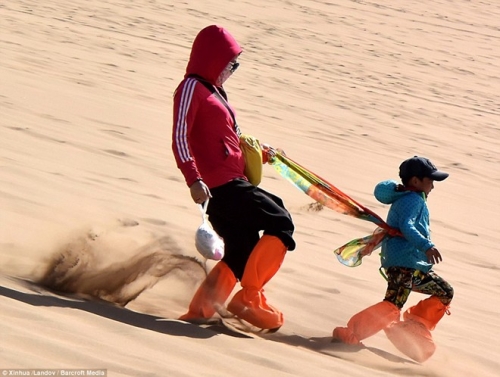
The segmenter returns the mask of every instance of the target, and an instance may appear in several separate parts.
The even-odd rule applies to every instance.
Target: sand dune
[[[0,368],[104,368],[112,376],[498,376],[499,250],[500,137],[498,89],[500,85],[500,6],[494,2],[443,1],[428,2],[320,1],[196,1],[181,2],[92,0],[84,2],[11,0],[0,4],[0,315],[2,322]],[[278,333],[255,337],[191,325],[175,320],[186,310],[190,297],[213,262],[202,262],[194,247],[193,235],[201,220],[170,151],[172,93],[183,75],[193,37],[202,27],[215,23],[227,27],[242,45],[241,66],[226,86],[243,130],[279,148],[384,217],[388,210],[371,195],[376,182],[397,177],[398,163],[414,154],[426,155],[451,177],[437,186],[429,199],[433,237],[445,260],[435,269],[456,288],[450,316],[445,317],[433,334],[439,349],[429,361],[420,365],[400,354],[382,333],[366,340],[364,350],[330,343],[331,329],[346,322],[353,313],[380,300],[386,288],[374,254],[353,270],[339,264],[331,251],[348,241],[373,231],[373,225],[328,210],[310,211],[311,200],[265,166],[262,187],[282,196],[296,223],[297,250],[288,255],[281,270],[265,289],[270,300],[285,313],[285,324]],[[414,293],[408,305],[421,299]]]

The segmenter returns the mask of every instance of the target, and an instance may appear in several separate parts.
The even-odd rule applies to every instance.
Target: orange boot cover
[[[224,261],[219,261],[214,267],[207,276],[196,292],[190,304],[188,312],[180,317],[179,319],[188,321],[191,320],[211,318],[215,313],[217,305],[223,305],[228,297],[231,293],[237,281],[233,273]]]
[[[282,326],[283,322],[283,314],[278,310],[267,304],[262,288],[276,273],[279,269],[283,261],[287,248],[280,239],[274,236],[264,235],[258,242],[252,252],[246,264],[241,283],[242,289],[238,291],[228,305],[227,309],[233,314],[257,327],[264,329],[276,329]]]
[[[433,296],[429,298],[421,301],[416,305],[408,309],[403,315],[404,321],[386,330],[386,334],[393,344],[403,353],[417,362],[423,362],[432,356],[436,349],[432,336],[430,332],[434,329],[436,325],[446,312],[448,308],[437,297]]]
[[[423,323],[412,320],[404,320],[384,330],[388,338],[399,351],[417,362],[424,362],[434,354],[436,347],[434,343],[430,332]]]
[[[333,338],[340,340],[344,343],[349,344],[360,344],[362,340],[369,337],[386,328],[395,322],[399,322],[400,313],[399,309],[393,304],[387,301],[382,301],[354,315],[349,321],[346,327],[338,327],[333,330]]]
[[[429,331],[432,331],[444,315],[449,308],[441,302],[438,297],[433,296],[421,301],[416,305],[408,309],[403,315],[404,320],[409,320],[411,319],[423,323]]]

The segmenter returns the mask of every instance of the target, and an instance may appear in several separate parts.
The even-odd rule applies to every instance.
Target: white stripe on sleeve
[[[190,154],[188,145],[187,136],[187,116],[193,95],[194,89],[196,85],[197,80],[193,78],[188,78],[182,90],[178,116],[177,121],[175,138],[177,147],[181,162],[185,162],[191,159],[193,157]]]

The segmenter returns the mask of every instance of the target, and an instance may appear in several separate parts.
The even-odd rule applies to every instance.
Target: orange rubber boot
[[[429,298],[421,301],[416,305],[408,309],[403,315],[404,321],[397,324],[387,329],[386,334],[389,339],[399,351],[417,362],[423,362],[430,358],[434,353],[436,349],[431,333],[439,321],[447,311],[448,307],[441,302],[437,297],[433,296]]]
[[[341,341],[347,344],[359,345],[363,339],[365,339],[388,327],[393,323],[399,321],[400,311],[395,305],[387,301],[382,301],[354,315],[349,321],[346,327],[338,327],[333,330],[333,338]]]
[[[223,306],[225,302],[236,284],[237,280],[231,270],[224,261],[219,261],[214,267],[207,276],[196,292],[189,306],[188,312],[181,316],[179,319],[187,321],[199,320],[211,318],[215,314],[217,305]]]
[[[262,288],[276,273],[279,269],[283,261],[287,248],[278,237],[268,235],[264,235],[258,242],[252,252],[246,264],[241,283],[242,289],[238,291],[228,305],[227,309],[233,314],[257,327],[264,329],[277,329],[283,325],[283,315],[280,311],[268,304]]]

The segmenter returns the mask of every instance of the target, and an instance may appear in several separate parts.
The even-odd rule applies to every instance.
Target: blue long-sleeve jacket
[[[403,267],[417,269],[427,273],[432,268],[432,264],[428,263],[425,251],[434,246],[430,238],[429,217],[429,213],[425,198],[422,193],[407,191],[400,192],[396,191],[397,183],[398,182],[391,180],[381,182],[375,187],[374,194],[377,200],[385,204],[391,204],[387,219],[387,223],[392,227],[399,229],[404,237],[390,237],[382,242],[381,263],[383,268],[394,267]]]

